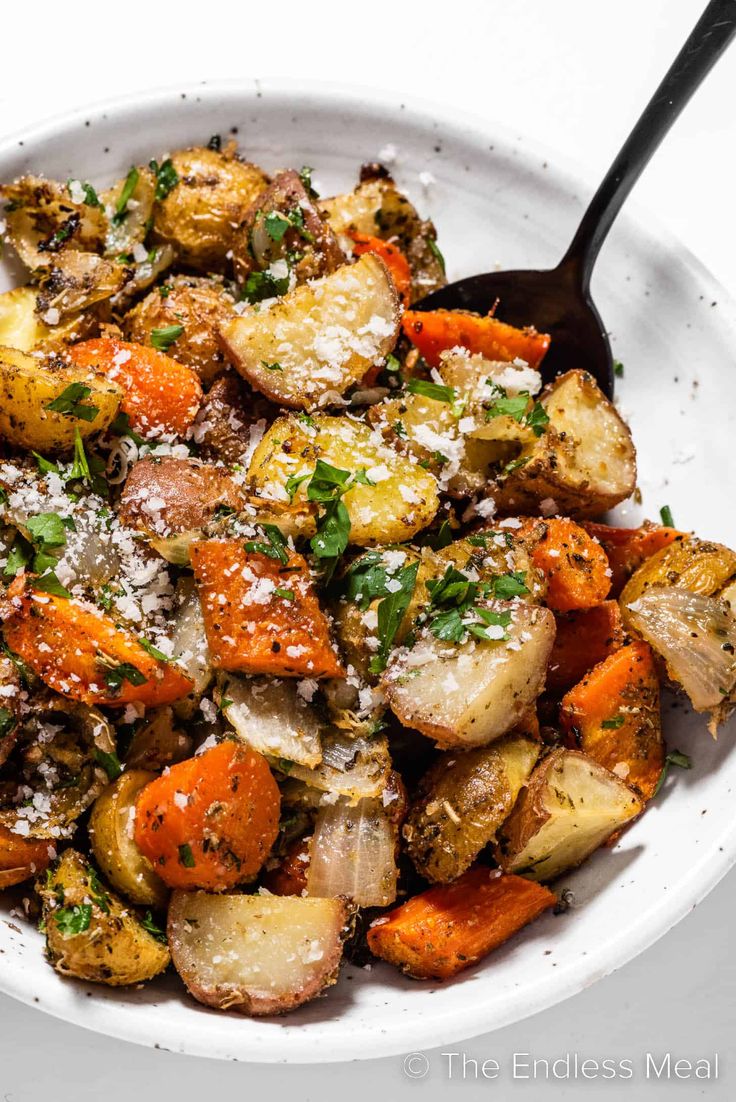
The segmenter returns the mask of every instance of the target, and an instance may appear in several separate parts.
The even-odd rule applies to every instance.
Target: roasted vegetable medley
[[[634,529],[610,526],[601,517],[636,491],[635,449],[626,423],[578,363],[543,387],[541,372],[550,337],[495,316],[421,309],[420,299],[446,281],[436,234],[380,164],[365,165],[353,192],[322,199],[307,168],[267,173],[215,136],[207,146],[165,154],[101,191],[86,180],[26,176],[2,187],[5,240],[28,270],[28,283],[0,295],[0,620],[0,889],[21,885],[29,920],[40,919],[51,965],[63,975],[111,985],[140,984],[173,966],[194,998],[210,1006],[257,1016],[292,1010],[334,984],[342,960],[382,958],[417,979],[447,979],[484,957],[557,902],[561,876],[620,835],[658,794],[668,767],[690,761],[662,738],[660,687],[680,688],[714,733],[736,704],[736,552],[676,529],[670,516]]]

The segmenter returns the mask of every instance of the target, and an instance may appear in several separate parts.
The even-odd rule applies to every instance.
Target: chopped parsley
[[[69,599],[72,595],[60,582],[54,570],[47,572],[40,577],[34,580],[33,588],[57,596]]]
[[[292,589],[277,587],[274,591],[275,596],[288,601],[295,601],[295,594]]]
[[[134,686],[139,686],[147,682],[147,678],[137,667],[130,663],[111,664],[110,660],[103,656],[98,655],[98,663],[103,669],[103,678],[108,689],[114,692],[119,692],[125,681]]]
[[[140,921],[143,928],[153,937],[157,940],[165,944],[167,940],[165,932],[157,925],[152,916],[152,912],[148,910]]]
[[[429,609],[419,618],[426,621],[432,634],[439,640],[460,643],[464,642],[470,634],[487,641],[505,641],[509,638],[505,630],[511,622],[511,614],[509,610],[496,611],[479,606],[478,602],[501,592],[513,591],[514,596],[527,591],[523,581],[524,575],[520,573],[495,577],[489,582],[473,582],[462,572],[450,564],[442,578],[428,580],[426,584],[430,599]]]
[[[413,377],[408,380],[407,387],[409,393],[419,395],[434,400],[449,404],[456,416],[460,416],[464,407],[464,401],[458,398],[458,394],[454,387],[418,378]]]
[[[121,774],[123,770],[120,760],[115,752],[106,752],[95,747],[93,751],[94,760],[104,769],[110,781],[116,780]]]
[[[77,181],[70,178],[67,183],[67,188],[71,196],[72,187],[75,183],[79,185],[82,190],[84,197],[83,202],[87,205],[93,207],[100,207],[102,204],[93,186],[89,183],[85,181]]]
[[[619,378],[624,376],[624,364],[618,361],[614,361],[613,367],[614,375]]]
[[[263,524],[262,529],[266,540],[250,540],[245,543],[245,550],[250,553],[260,553],[285,565],[289,562],[289,556],[286,539],[278,527],[270,524]]]
[[[446,264],[445,259],[435,239],[431,237],[427,237],[426,240],[428,248],[438,263],[444,275],[446,272]]]
[[[129,415],[125,412],[121,411],[115,417],[108,430],[111,434],[122,437],[127,436],[138,446],[146,443],[145,439],[133,430],[130,425]]]
[[[274,372],[283,372],[283,366],[278,362],[274,362],[270,363],[264,360],[261,360],[261,364],[266,370]]]
[[[140,175],[138,169],[133,165],[128,173],[116,205],[112,221],[114,225],[119,225],[124,221],[128,214],[127,206],[135,191],[139,181]]]
[[[195,868],[195,861],[191,847],[187,842],[178,847],[178,858],[180,864],[187,868]]]
[[[165,199],[174,187],[178,184],[180,179],[171,158],[168,158],[159,165],[154,159],[149,162],[149,167],[154,173],[156,177],[155,199],[159,201]]]
[[[319,458],[307,487],[307,500],[319,503],[323,507],[317,519],[317,531],[310,541],[310,546],[316,557],[322,560],[326,581],[330,580],[334,572],[338,560],[348,546],[351,523],[347,509],[342,499],[357,476],[352,476],[349,471],[334,467]]]
[[[59,933],[65,938],[75,936],[86,931],[90,926],[92,915],[92,904],[80,904],[68,907],[60,907],[52,913]]]
[[[692,762],[689,756],[677,750],[668,753],[665,758],[664,765],[656,786],[652,794],[652,798],[658,794],[665,780],[671,766],[687,769],[692,768]]]
[[[517,423],[531,429],[536,437],[541,436],[549,423],[549,417],[540,402],[534,402],[530,410],[531,394],[527,391],[522,391],[517,395],[509,397],[505,389],[489,379],[488,383],[493,388],[494,402],[486,411],[486,421],[490,421],[499,416],[509,416]]]
[[[184,331],[184,326],[180,324],[174,324],[160,328],[154,328],[150,334],[150,339],[152,347],[161,352],[166,352],[173,343],[181,336]]]
[[[303,186],[309,197],[314,199],[319,197],[318,193],[315,189],[312,180],[312,176],[313,168],[309,166],[303,166],[298,175]]]
[[[419,562],[417,561],[397,570],[391,577],[392,591],[387,591],[377,608],[377,635],[379,642],[379,649],[370,662],[370,671],[378,674],[384,669],[397,632],[415,591]]]
[[[662,523],[665,526],[673,528],[675,527],[672,511],[668,504],[660,508],[660,515]]]
[[[604,729],[618,730],[625,722],[625,716],[621,714],[616,715],[606,719],[601,722],[601,727]]]
[[[93,405],[82,404],[92,393],[91,388],[79,382],[74,382],[65,388],[60,395],[44,407],[47,410],[55,412],[89,422],[94,421],[100,409]]]
[[[265,299],[282,296],[289,290],[290,278],[288,272],[283,278],[276,278],[267,270],[251,272],[248,276],[242,291],[242,298],[251,304],[259,302]]]
[[[16,718],[10,710],[4,706],[0,708],[0,739],[2,739],[13,730],[17,722]]]
[[[263,219],[264,226],[269,236],[275,242],[280,242],[291,225],[290,219],[276,211],[270,211]]]
[[[138,641],[142,648],[152,657],[158,661],[166,663],[172,661],[171,657],[166,654],[154,646],[151,642],[146,639],[141,637]]]
[[[300,485],[310,479],[311,475],[309,472],[302,475],[289,475],[286,481],[285,486],[286,491],[289,496],[289,500],[292,502]]]
[[[54,253],[58,252],[61,247],[76,231],[79,227],[81,220],[78,213],[73,213],[69,218],[65,220],[59,228],[45,240],[40,242],[37,247],[39,252],[49,252]]]

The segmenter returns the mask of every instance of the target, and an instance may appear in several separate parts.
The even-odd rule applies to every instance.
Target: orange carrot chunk
[[[190,550],[191,562],[198,585],[212,665],[226,670],[283,677],[329,678],[345,676],[330,639],[328,622],[320,607],[304,557],[284,548],[282,559],[246,549],[247,541],[232,539],[212,539],[192,542]]]
[[[477,865],[450,884],[433,887],[374,921],[367,934],[368,946],[373,954],[395,965],[414,978],[448,979],[468,967],[502,944],[556,902],[556,896],[544,886],[512,874],[503,874]]]
[[[167,704],[186,696],[192,690],[192,681],[176,665],[154,658],[131,633],[117,625],[111,617],[86,603],[33,589],[33,582],[20,575],[8,588],[9,612],[3,627],[6,643],[49,687],[71,699],[94,705],[124,706],[130,703],[140,703],[150,707]]]
[[[569,747],[581,750],[633,787],[647,800],[652,796],[664,765],[664,748],[661,731],[660,688],[651,648],[644,642],[636,641],[621,648],[597,665],[562,699],[560,717]]]
[[[96,367],[122,388],[125,393],[120,408],[128,416],[130,426],[139,434],[152,437],[171,434],[183,436],[192,424],[201,404],[203,392],[196,372],[152,347],[111,338],[97,338],[72,345],[68,352],[73,363],[84,368]]]
[[[598,540],[604,549],[608,558],[612,573],[611,596],[618,596],[629,578],[644,561],[676,540],[683,537],[684,533],[672,528],[646,521],[640,528],[628,529],[612,527],[601,523],[583,522],[583,526],[589,534]]]
[[[619,605],[616,601],[608,600],[592,608],[556,614],[557,632],[548,668],[547,688],[550,692],[558,694],[566,691],[582,679],[587,672],[623,645],[625,636]]]
[[[253,878],[261,868],[277,836],[280,810],[280,793],[265,758],[251,749],[226,740],[199,755],[176,764],[142,789],[136,802],[134,840],[169,888],[223,890]]]
[[[45,870],[55,855],[54,843],[49,840],[41,840],[18,835],[0,825],[0,890],[10,887],[32,877]]]
[[[550,344],[550,336],[536,331],[533,327],[519,329],[490,316],[484,316],[462,311],[437,310],[428,312],[405,311],[402,321],[404,333],[431,367],[439,367],[441,351],[460,346],[491,360],[512,361],[519,357],[535,369],[539,367]]]
[[[591,608],[602,603],[608,595],[611,583],[610,570],[605,552],[599,543],[578,524],[566,518],[525,518],[520,529],[513,530],[515,536],[530,536],[533,542],[532,562],[546,577],[548,584],[546,602],[549,608],[561,612]]]
[[[379,238],[355,232],[350,235],[353,242],[353,252],[355,256],[360,256],[366,253],[371,253],[379,257],[385,264],[394,282],[398,294],[405,306],[408,306],[411,298],[411,270],[408,262],[404,254],[397,246]]]

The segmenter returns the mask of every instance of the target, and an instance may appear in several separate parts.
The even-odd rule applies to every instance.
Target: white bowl
[[[692,771],[676,770],[650,809],[613,850],[603,850],[562,883],[574,891],[575,905],[564,917],[549,914],[478,966],[446,985],[409,981],[384,964],[367,971],[349,967],[327,996],[283,1019],[253,1020],[208,1010],[189,999],[175,976],[137,990],[112,990],[60,979],[44,960],[42,936],[0,900],[0,990],[68,1021],[121,1038],[197,1055],[237,1060],[307,1062],[375,1057],[463,1040],[530,1015],[579,991],[641,952],[688,912],[720,879],[736,859],[734,723],[714,741],[681,701],[665,703],[666,741],[692,756]],[[266,167],[312,165],[323,195],[353,186],[360,162],[389,157],[398,182],[437,224],[451,279],[491,268],[552,265],[568,242],[591,187],[557,168],[548,157],[491,122],[446,116],[440,107],[413,104],[367,90],[263,81],[141,95],[54,120],[0,146],[0,181],[27,170],[62,179],[81,176],[101,185],[154,155],[236,129],[241,148]],[[618,387],[621,405],[631,422],[639,452],[643,508],[626,511],[629,522],[669,504],[678,525],[736,546],[736,517],[727,505],[736,415],[736,305],[681,244],[645,220],[621,218],[602,254],[595,283],[597,301],[626,372]]]

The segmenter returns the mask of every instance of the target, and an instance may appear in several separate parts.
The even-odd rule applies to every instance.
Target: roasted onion
[[[310,896],[328,898],[345,897],[362,907],[387,906],[395,901],[397,874],[395,857],[396,834],[380,798],[360,799],[354,806],[343,798],[321,808],[316,820],[310,851],[307,891]]]

